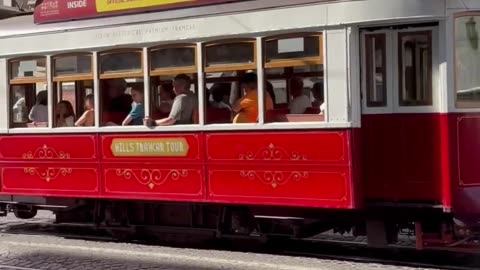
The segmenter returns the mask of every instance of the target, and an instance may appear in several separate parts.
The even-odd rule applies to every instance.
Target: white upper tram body
[[[28,56],[47,56],[47,89],[49,93],[49,104],[53,103],[51,66],[53,56],[73,52],[92,52],[93,56],[96,127],[78,128],[74,132],[95,132],[152,131],[143,127],[99,127],[99,94],[98,53],[117,48],[141,48],[145,54],[151,47],[180,43],[197,43],[198,74],[204,73],[202,46],[204,42],[237,38],[257,38],[257,74],[263,75],[262,38],[279,34],[313,32],[323,33],[323,61],[326,109],[324,122],[306,123],[266,123],[261,117],[258,124],[240,125],[236,129],[288,129],[353,128],[361,126],[361,113],[418,113],[423,112],[442,113],[458,111],[479,111],[474,108],[460,109],[455,107],[454,78],[454,41],[453,32],[455,13],[480,10],[480,2],[475,0],[364,0],[358,1],[264,0],[219,5],[143,14],[39,25],[34,25],[32,16],[16,17],[0,21],[0,115],[6,116],[11,114],[9,99],[9,60]],[[428,29],[432,31],[433,66],[432,70],[433,92],[431,106],[403,107],[397,105],[398,95],[394,95],[395,86],[387,87],[391,97],[383,108],[368,108],[362,98],[365,94],[361,71],[362,29],[395,33],[397,25],[407,26],[404,31]],[[49,128],[11,128],[8,117],[0,117],[0,133],[32,133],[73,132],[67,128],[52,128],[53,110],[49,109]],[[200,125],[161,127],[167,131],[231,130],[231,125],[204,125],[203,113],[200,109]],[[143,65],[145,88],[148,94],[149,68],[148,57],[144,57]],[[387,81],[392,85],[397,76],[397,66],[387,72]],[[203,106],[203,76],[198,76],[200,106]],[[388,35],[387,47],[395,47],[395,35]],[[387,59],[395,60],[395,49],[387,54]],[[265,97],[262,90],[258,101],[262,103]],[[259,115],[264,111],[263,106],[259,106]],[[265,79],[259,75],[259,82]],[[149,115],[149,109],[144,114]]]

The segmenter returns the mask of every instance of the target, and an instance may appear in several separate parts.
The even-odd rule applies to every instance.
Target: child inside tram
[[[75,120],[75,116],[72,104],[68,101],[64,100],[58,103],[56,107],[56,127],[73,127],[74,125]]]
[[[133,125],[141,125],[143,124],[143,120],[145,116],[144,101],[144,90],[138,85],[135,86],[131,88],[131,95],[134,102],[132,106],[132,109],[128,115],[124,120],[122,123],[122,126]]]
[[[85,106],[85,110],[83,114],[77,121],[74,125],[78,127],[83,126],[85,127],[90,126],[94,126],[94,96],[95,95],[91,94],[85,97],[85,101],[84,106]]]

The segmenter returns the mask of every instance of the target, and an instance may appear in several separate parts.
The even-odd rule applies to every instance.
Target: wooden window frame
[[[366,86],[365,92],[366,98],[366,106],[372,108],[386,107],[388,104],[387,89],[388,85],[387,78],[387,45],[387,33],[369,33],[365,35],[364,41],[365,51],[365,72],[366,76],[365,80]],[[369,37],[382,38],[383,40],[384,46],[382,50],[383,51],[382,68],[382,75],[384,86],[382,90],[383,94],[383,101],[371,101],[370,98],[369,90],[376,83],[371,81],[374,74],[372,74],[372,69],[376,67],[375,63],[372,62],[372,55],[368,45]]]
[[[456,109],[461,110],[474,110],[480,108],[480,101],[476,101],[468,100],[467,101],[458,99],[458,86],[457,82],[458,82],[457,74],[458,72],[456,67],[457,61],[456,30],[456,20],[460,18],[467,17],[480,17],[480,11],[468,11],[466,12],[461,12],[454,15],[453,22],[453,27],[452,25],[453,33],[452,37],[453,39],[453,51],[454,59],[453,66],[454,64],[453,73],[454,89],[453,93],[454,105]]]
[[[149,62],[150,76],[161,76],[181,74],[191,74],[197,72],[198,59],[197,55],[198,53],[196,44],[188,43],[182,44],[173,44],[153,47],[149,49]],[[173,48],[194,48],[194,65],[192,66],[168,67],[164,68],[160,68],[152,69],[152,60],[151,56],[153,52],[164,49],[170,49]]]
[[[112,50],[104,51],[98,53],[99,63],[97,67],[99,76],[99,79],[103,80],[104,79],[108,79],[129,78],[133,78],[144,77],[144,69],[143,50],[138,48],[116,49]],[[120,72],[102,73],[100,61],[103,56],[108,55],[126,53],[130,52],[134,52],[139,53],[140,63],[140,68],[139,70],[124,72]]]
[[[226,71],[254,70],[258,69],[257,68],[257,52],[256,39],[246,38],[242,39],[235,39],[221,40],[209,42],[203,45],[204,72],[206,73],[210,73]],[[216,64],[209,66],[208,65],[206,57],[207,52],[207,48],[209,47],[226,44],[238,44],[241,43],[251,43],[253,47],[253,63],[242,63],[220,64]]]
[[[263,56],[264,68],[273,68],[292,67],[299,66],[318,65],[322,65],[324,61],[323,53],[323,42],[323,32],[317,32],[313,33],[309,32],[304,33],[286,34],[272,36],[264,38],[262,42],[263,42],[264,57]],[[294,38],[305,38],[308,37],[319,37],[319,55],[314,57],[307,57],[284,59],[280,58],[267,62],[267,42],[278,40]]]
[[[30,57],[25,57],[10,59],[8,62],[8,73],[9,83],[10,85],[17,84],[29,84],[42,83],[46,83],[47,81],[47,72],[46,72],[44,77],[24,77],[12,78],[13,73],[12,70],[12,63],[20,62],[24,61],[28,61],[44,59],[45,61],[45,69],[47,69],[47,57],[43,56],[28,56]]]
[[[59,82],[78,81],[93,80],[93,68],[94,70],[93,61],[93,54],[91,53],[67,53],[65,54],[61,54],[52,56],[52,66],[53,82]],[[80,73],[76,74],[74,73],[66,75],[62,75],[56,76],[56,60],[59,59],[67,57],[71,57],[74,56],[90,56],[90,73]]]
[[[398,98],[399,98],[398,102],[401,107],[408,107],[429,106],[433,105],[433,57],[433,30],[420,30],[418,31],[413,31],[403,32],[401,31],[397,32],[397,47],[398,59],[397,63],[398,67]],[[428,84],[428,88],[426,94],[428,97],[427,99],[420,101],[407,101],[403,100],[402,94],[403,88],[403,80],[404,76],[402,67],[403,65],[403,56],[402,52],[403,50],[402,41],[402,37],[410,35],[424,35],[428,36],[429,44],[430,48],[429,61],[430,61],[428,71],[427,69],[429,79]]]

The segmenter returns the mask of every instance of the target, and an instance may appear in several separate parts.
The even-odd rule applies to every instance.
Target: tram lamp
[[[479,42],[478,33],[476,27],[476,23],[474,17],[471,17],[466,24],[467,37],[473,49],[476,50],[478,49],[478,40]]]

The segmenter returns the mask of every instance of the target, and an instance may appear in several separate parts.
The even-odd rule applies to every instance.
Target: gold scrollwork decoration
[[[127,180],[134,179],[142,185],[148,186],[151,190],[157,186],[161,186],[168,180],[172,180],[176,181],[180,179],[180,178],[184,178],[188,176],[188,170],[171,170],[164,174],[163,170],[155,169],[150,170],[148,169],[135,170],[129,169],[116,169],[116,175],[123,178]]]
[[[70,159],[71,155],[62,151],[58,151],[53,148],[46,145],[46,144],[41,147],[38,148],[34,151],[30,151],[22,155],[23,159],[37,159],[35,158],[42,159]]]
[[[72,173],[72,169],[70,168],[46,168],[41,170],[34,168],[24,168],[25,173],[30,175],[39,177],[42,181],[43,180],[47,182],[50,182],[56,179],[61,176],[66,176]]]
[[[246,178],[252,180],[258,179],[263,183],[272,187],[272,188],[276,188],[281,185],[284,185],[290,181],[299,181],[303,179],[307,179],[309,176],[309,172],[300,172],[296,171],[292,172],[272,171],[257,172],[255,171],[240,171],[241,178]]]
[[[239,157],[240,160],[295,160],[293,161],[307,160],[306,154],[301,154],[297,152],[289,152],[283,148],[276,146],[272,143],[267,146],[262,147],[255,152],[248,152],[240,154]]]

